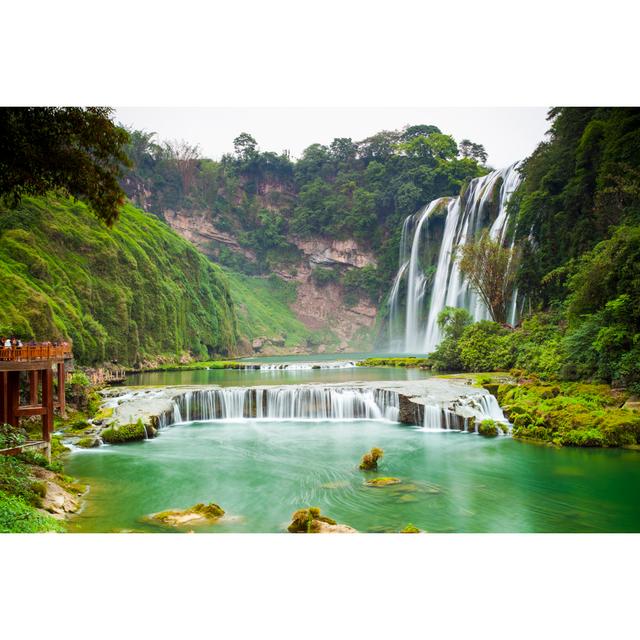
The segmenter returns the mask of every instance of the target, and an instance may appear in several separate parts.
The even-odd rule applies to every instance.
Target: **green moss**
[[[428,358],[407,357],[405,358],[370,358],[357,362],[357,366],[368,367],[389,367],[412,368],[420,368],[424,369],[431,368],[431,364]]]
[[[497,424],[494,420],[490,419],[484,419],[478,426],[478,432],[480,435],[492,437],[498,435],[498,429]]]
[[[421,533],[421,530],[411,523],[410,523],[404,527],[400,532],[401,533]]]
[[[116,425],[110,427],[102,431],[100,435],[103,441],[110,444],[124,443],[133,441],[144,440],[146,436],[146,431],[143,423],[140,418],[136,423],[132,424]]]
[[[292,521],[287,530],[292,533],[317,533],[320,529],[320,523],[323,522],[328,524],[335,525],[336,521],[329,517],[321,515],[319,507],[312,507],[298,510],[292,515]]]
[[[373,479],[367,480],[365,484],[372,487],[383,487],[402,483],[400,479],[393,477],[379,477]]]
[[[96,420],[104,420],[112,417],[115,410],[111,407],[102,407],[95,413],[94,418]]]
[[[75,445],[82,448],[93,448],[99,446],[99,442],[97,438],[93,437],[84,437],[79,440]]]
[[[0,306],[0,333],[45,340],[67,338],[72,340],[76,361],[87,364],[115,360],[122,363],[132,363],[147,356],[191,352],[198,357],[229,353],[235,348],[237,337],[236,320],[227,281],[222,270],[204,257],[189,243],[152,215],[126,204],[114,229],[109,230],[81,204],[55,197],[46,199],[25,197],[16,210],[0,209],[0,297],[6,302]]]
[[[198,503],[189,510],[200,514],[209,519],[214,519],[222,517],[226,513],[218,504],[212,503],[206,504],[202,503]]]

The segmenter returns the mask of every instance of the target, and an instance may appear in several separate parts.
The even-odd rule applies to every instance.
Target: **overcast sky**
[[[346,137],[358,141],[384,129],[399,129],[408,124],[433,124],[459,141],[465,138],[484,145],[489,156],[488,163],[496,168],[506,166],[529,155],[544,137],[549,124],[546,120],[547,107],[515,108],[471,108],[467,107],[445,108],[247,108],[213,108],[136,107],[116,109],[116,120],[125,125],[157,133],[160,140],[184,140],[199,145],[203,155],[218,160],[222,154],[233,151],[233,139],[241,132],[248,132],[256,139],[261,150],[280,152],[287,148],[296,159],[308,145],[315,143],[328,144],[335,138]]]

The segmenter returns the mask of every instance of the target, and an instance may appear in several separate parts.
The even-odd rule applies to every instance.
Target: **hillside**
[[[414,125],[398,131],[382,131],[362,141],[336,137],[329,145],[311,144],[298,159],[259,149],[256,139],[244,132],[234,140],[235,153],[223,156],[219,162],[200,157],[198,148],[183,144],[157,142],[153,134],[132,130],[128,152],[134,164],[122,182],[129,198],[144,210],[154,213],[219,264],[246,275],[263,277],[271,275],[295,286],[295,297],[289,301],[296,318],[320,341],[330,332],[341,349],[371,346],[379,329],[377,315],[396,269],[400,232],[404,218],[432,199],[443,195],[457,195],[469,179],[486,173],[484,148],[465,139],[459,143],[432,125]]]
[[[52,197],[48,199],[25,198],[16,210],[0,209],[0,293],[3,303],[0,307],[0,334],[39,339],[72,338],[77,361],[86,364],[115,360],[129,364],[160,355],[175,357],[187,352],[199,357],[233,354],[238,340],[237,320],[227,281],[222,271],[155,217],[126,204],[112,231],[88,212],[83,204]]]

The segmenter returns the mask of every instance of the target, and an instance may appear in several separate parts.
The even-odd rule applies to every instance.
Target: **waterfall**
[[[460,406],[465,407],[475,416],[476,422],[480,422],[486,419],[490,419],[505,424],[509,424],[498,402],[494,396],[490,394],[475,394],[470,396],[463,396],[456,401]]]
[[[466,419],[449,410],[439,405],[432,405],[426,404],[424,407],[423,429],[427,431],[435,431],[457,429],[462,429],[466,428]]]
[[[384,420],[397,421],[399,413],[399,396],[395,391],[353,388],[305,386],[291,385],[286,387],[266,388],[222,388],[189,390],[173,399],[173,408],[158,419],[160,426],[197,420],[238,420],[247,419],[272,420]]]
[[[407,353],[432,352],[442,338],[437,322],[438,315],[446,306],[466,308],[476,321],[489,318],[489,312],[479,296],[473,292],[459,270],[456,249],[474,238],[487,227],[492,238],[506,244],[509,219],[508,201],[511,195],[520,183],[519,162],[507,168],[495,171],[471,181],[463,194],[456,198],[439,198],[405,220],[402,232],[399,267],[389,297],[389,315],[390,349],[394,350],[401,346]],[[421,265],[420,260],[434,235],[431,229],[436,212],[446,207],[446,216],[435,264]],[[399,293],[404,280],[407,284],[406,291],[404,332],[398,337],[397,332],[402,309]],[[517,290],[511,300],[509,319],[514,323],[517,315]],[[425,267],[435,269],[432,285],[425,271]],[[414,226],[409,252],[408,230]]]
[[[254,366],[254,368],[264,371],[299,371],[333,369],[344,369],[356,367],[356,361],[329,361],[325,362],[311,362],[271,363],[264,363]]]

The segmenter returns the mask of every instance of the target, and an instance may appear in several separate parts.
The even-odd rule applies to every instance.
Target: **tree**
[[[492,239],[486,228],[478,239],[458,247],[460,271],[466,276],[472,289],[479,295],[489,310],[494,321],[503,324],[507,322],[507,306],[514,288],[516,276],[520,260],[519,251],[515,248],[503,247],[500,242]]]
[[[110,225],[115,221],[125,200],[125,194],[119,183],[123,168],[132,166],[124,148],[129,141],[129,133],[114,124],[110,117],[112,109],[104,107],[39,107],[17,108],[0,108],[0,194],[10,206],[16,207],[23,195],[44,195],[48,192],[57,189],[69,196],[86,203],[99,219]]]
[[[169,159],[175,166],[180,176],[182,182],[183,192],[185,195],[189,193],[194,183],[197,171],[197,162],[200,155],[199,145],[191,145],[182,139],[181,141],[169,141],[165,142],[165,150]]]
[[[489,157],[483,145],[474,143],[467,139],[463,139],[459,144],[458,149],[459,155],[464,158],[470,158],[476,160],[484,165]]]
[[[401,137],[401,142],[406,142],[416,137],[421,136],[427,137],[434,133],[441,133],[440,129],[436,126],[432,125],[413,125],[411,126],[407,125],[403,130]]]
[[[335,159],[341,162],[348,162],[354,160],[356,157],[358,148],[351,138],[335,138],[330,146],[330,153]]]
[[[250,161],[257,153],[257,142],[249,133],[242,132],[233,140],[235,154],[238,159],[244,161]]]

